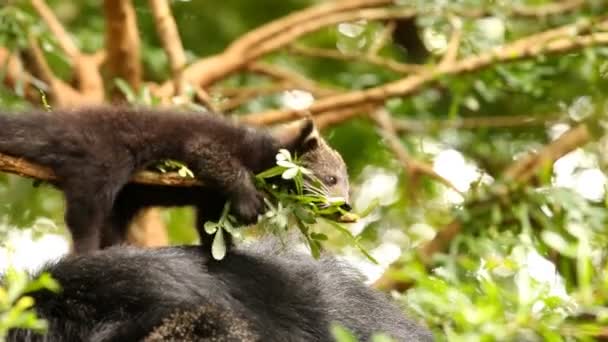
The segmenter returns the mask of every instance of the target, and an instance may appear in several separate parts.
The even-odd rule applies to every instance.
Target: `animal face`
[[[301,158],[303,166],[311,170],[313,174],[320,182],[314,182],[313,179],[308,179],[305,185],[307,191],[319,193],[327,197],[341,197],[345,203],[343,208],[350,211],[349,198],[349,186],[348,175],[346,165],[340,154],[329,146],[319,134],[314,125],[313,121],[309,119],[302,119],[282,126],[278,128],[273,132],[273,136],[278,140],[281,146],[297,153]]]
[[[322,194],[328,197],[339,197],[343,198],[345,203],[344,208],[350,210],[349,199],[349,186],[348,175],[346,165],[340,154],[329,146],[318,134],[315,129],[304,142],[301,157],[303,166],[311,170],[314,176],[319,180]],[[315,191],[314,186],[311,182],[307,182],[306,189],[311,191]]]

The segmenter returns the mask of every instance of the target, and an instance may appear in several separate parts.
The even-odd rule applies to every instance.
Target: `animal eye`
[[[325,177],[325,183],[329,185],[333,185],[337,184],[337,178],[333,176],[329,176]]]

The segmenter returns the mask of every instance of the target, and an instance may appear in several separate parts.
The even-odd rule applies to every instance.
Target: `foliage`
[[[321,244],[329,238],[323,233],[314,232],[314,225],[321,219],[342,233],[368,258],[373,262],[377,263],[373,257],[358,243],[359,237],[355,237],[338,219],[358,220],[360,216],[346,211],[340,207],[345,203],[344,198],[328,197],[323,190],[323,185],[314,175],[311,171],[302,166],[296,155],[292,157],[289,151],[282,149],[276,156],[276,166],[262,172],[256,175],[256,182],[259,189],[267,194],[265,200],[267,211],[258,221],[257,226],[270,233],[280,236],[288,231],[290,227],[297,226],[315,258],[320,257]],[[225,256],[226,250],[224,232],[236,236],[240,236],[239,224],[235,217],[229,214],[230,203],[228,200],[218,222],[205,222],[205,229],[206,233],[215,235],[212,245],[212,256],[220,261]],[[287,182],[277,182],[279,174],[282,180]],[[368,208],[364,213],[369,213],[373,208]]]
[[[9,330],[20,328],[43,332],[47,326],[45,321],[38,318],[33,308],[34,304],[34,299],[26,294],[43,289],[54,291],[59,291],[59,285],[48,274],[44,273],[34,279],[30,279],[29,275],[24,271],[20,271],[9,267],[3,277],[2,285],[0,288],[0,340],[4,340]]]

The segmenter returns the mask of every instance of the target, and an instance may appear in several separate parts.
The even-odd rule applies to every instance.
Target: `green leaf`
[[[130,103],[135,103],[137,98],[136,94],[134,92],[130,86],[125,80],[118,78],[117,77],[114,81],[118,89],[122,92],[125,97],[126,100]]]
[[[316,223],[316,219],[314,215],[310,210],[300,206],[296,206],[294,209],[294,213],[298,219],[302,221],[307,224],[312,224]]]
[[[363,209],[363,211],[358,214],[360,218],[366,217],[374,211],[380,204],[380,199],[378,198],[374,198],[367,207],[368,208]]]
[[[358,340],[355,336],[354,334],[344,327],[340,325],[336,324],[332,324],[331,327],[331,332],[336,342],[358,342]]]
[[[311,232],[310,236],[311,236],[312,239],[319,241],[327,241],[328,239],[327,235],[320,233]]]
[[[300,170],[296,167],[292,168],[289,168],[285,170],[282,174],[282,178],[286,180],[292,179],[298,175],[299,171]]]
[[[262,179],[275,177],[282,174],[284,172],[285,168],[279,166],[275,166],[275,167],[269,169],[257,174],[256,178],[260,178]]]
[[[221,260],[225,257],[226,253],[226,247],[224,238],[223,233],[223,229],[220,228],[215,235],[212,245],[212,254],[213,258],[217,260]]]
[[[208,221],[204,223],[204,228],[206,233],[211,235],[212,234],[213,234],[218,230],[219,224],[215,222],[209,221]]]

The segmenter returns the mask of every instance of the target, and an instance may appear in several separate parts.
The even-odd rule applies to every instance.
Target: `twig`
[[[155,18],[157,32],[164,49],[168,57],[170,67],[173,77],[175,95],[180,95],[183,91],[182,74],[186,64],[186,58],[177,27],[169,5],[167,0],[149,0],[149,5]]]
[[[439,64],[439,68],[448,68],[456,62],[458,55],[458,51],[461,43],[462,35],[462,31],[461,24],[457,18],[453,18],[451,19],[454,30],[448,44],[446,52],[443,57]]]
[[[569,153],[577,148],[586,144],[591,140],[591,134],[585,124],[581,124],[562,134],[560,137],[544,147],[539,153],[533,153],[521,158],[508,167],[503,174],[503,179],[520,182],[528,182],[537,172],[542,167],[548,165],[552,165],[554,161]]]
[[[373,105],[365,105],[361,106],[355,107],[329,112],[325,113],[321,115],[316,116],[313,118],[316,125],[319,129],[324,129],[331,126],[344,122],[354,117],[360,116],[360,115],[373,112],[378,107]]]
[[[556,115],[548,116],[538,115],[540,116],[516,115],[514,116],[500,116],[472,117],[453,119],[448,119],[444,120],[438,119],[419,120],[399,119],[394,118],[393,123],[396,129],[400,133],[421,133],[433,130],[454,128],[452,129],[467,129],[490,128],[505,128],[525,126],[542,125],[550,121],[554,121],[560,117]]]
[[[401,63],[393,60],[380,57],[376,55],[361,54],[321,48],[309,47],[298,44],[292,44],[287,47],[287,51],[293,54],[309,57],[314,57],[327,58],[355,62],[360,62],[378,66],[391,70],[397,73],[409,74],[421,71],[427,68],[421,65]]]
[[[51,89],[51,91],[56,92],[56,84],[61,81],[56,77],[48,64],[40,47],[36,38],[31,33],[28,37],[29,48],[29,52],[25,56],[30,65],[30,69],[33,75],[34,75],[41,79],[48,84]],[[55,94],[56,97],[62,94]]]
[[[397,26],[395,21],[389,21],[385,26],[378,36],[373,40],[367,52],[367,56],[373,56],[377,55],[380,50],[384,47],[391,37]]]
[[[294,85],[288,82],[279,82],[279,83],[242,88],[230,88],[218,90],[219,93],[230,98],[220,103],[216,106],[219,110],[223,112],[232,110],[258,97],[269,95],[296,88]]]
[[[111,78],[122,78],[134,89],[139,89],[141,81],[142,73],[140,59],[140,41],[138,33],[135,11],[131,0],[104,0],[104,10],[106,22],[106,40],[105,44],[107,53],[107,57],[106,64],[110,72]]]
[[[247,71],[264,75],[280,81],[284,81],[294,85],[296,87],[323,96],[333,95],[343,92],[340,90],[319,85],[318,83],[292,70],[276,65],[272,65],[261,62],[258,62],[247,65]]]
[[[433,170],[433,167],[421,161],[411,158],[409,154],[401,142],[391,121],[392,119],[389,113],[384,109],[378,109],[372,116],[372,117],[379,127],[381,136],[387,141],[390,148],[391,148],[402,165],[407,172],[410,178],[415,176],[417,174],[422,174],[436,180],[460,194],[463,195],[461,191],[448,180],[443,177]]]
[[[566,12],[571,11],[583,6],[585,4],[585,0],[568,0],[564,1],[546,4],[539,6],[526,6],[514,4],[512,9],[515,14],[520,16],[531,17],[546,17],[546,16],[562,14]]]

